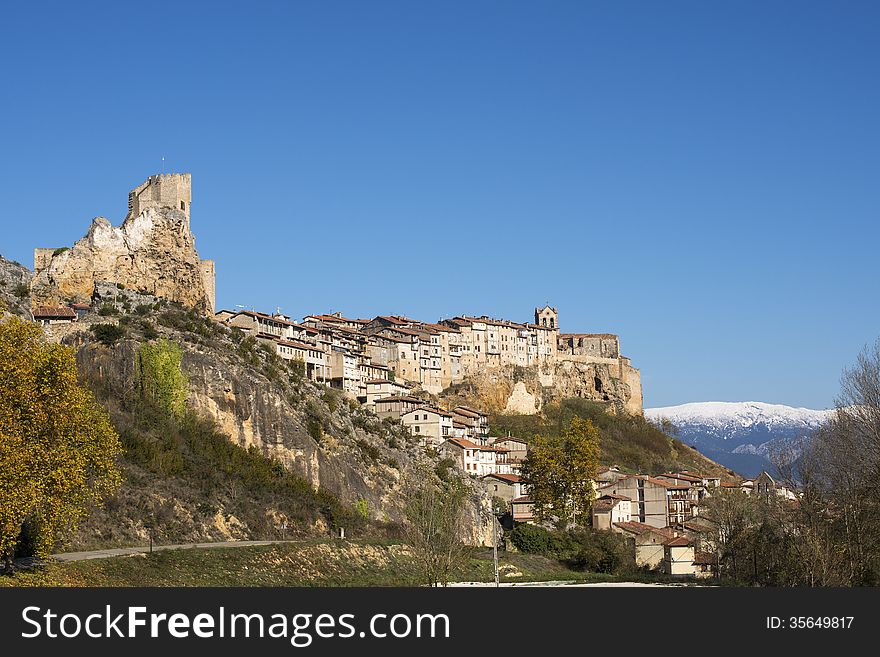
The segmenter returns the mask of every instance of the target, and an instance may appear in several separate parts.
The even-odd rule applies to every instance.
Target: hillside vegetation
[[[570,423],[573,416],[588,419],[599,429],[602,465],[616,465],[626,471],[640,473],[657,473],[673,470],[685,470],[736,478],[736,474],[711,460],[667,434],[641,416],[607,413],[605,405],[577,398],[569,398],[555,404],[546,405],[542,415],[522,415],[500,414],[493,416],[490,421],[491,433],[497,436],[511,435],[527,441],[535,435],[559,436]]]
[[[77,347],[80,376],[107,409],[123,443],[123,487],[77,529],[69,545],[70,550],[147,544],[151,536],[157,545],[216,540],[293,538],[337,534],[342,527],[348,536],[395,536],[399,530],[370,488],[378,478],[392,476],[416,457],[408,434],[400,425],[372,421],[361,409],[343,399],[337,391],[320,388],[305,380],[295,364],[288,365],[254,342],[192,312],[167,304],[151,308],[102,305],[90,331],[68,335],[65,341]],[[260,396],[282,398],[285,412],[266,425],[285,443],[238,445],[216,420],[186,401],[205,391],[205,383],[191,372],[219,372],[227,382],[248,387],[242,396],[260,403]],[[283,462],[277,454],[286,454],[291,447],[325,453],[333,449],[322,472],[336,489],[317,485],[301,469],[302,461]],[[236,409],[239,422],[253,422],[253,408]],[[337,481],[330,480],[331,467],[341,472]]]

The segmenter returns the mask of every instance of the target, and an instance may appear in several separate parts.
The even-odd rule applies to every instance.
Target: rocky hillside
[[[115,227],[104,217],[95,218],[84,236],[71,247],[44,251],[45,261],[35,274],[32,286],[32,296],[35,303],[54,304],[71,301],[86,302],[91,298],[96,282],[108,281],[206,312],[212,309],[213,302],[202,272],[202,263],[195,249],[195,240],[185,212],[174,208],[148,208],[138,215],[127,217],[121,226]]]
[[[9,314],[30,318],[30,303],[28,290],[32,276],[30,270],[16,262],[8,260],[0,256],[0,317]]]
[[[441,459],[426,454],[397,422],[382,421],[336,391],[314,385],[250,337],[177,305],[155,300],[153,305],[132,303],[133,292],[118,289],[115,298],[100,301],[101,313],[69,327],[53,327],[53,336],[76,349],[81,376],[108,407],[127,447],[127,482],[118,496],[84,528],[77,540],[80,545],[145,540],[148,524],[160,518],[165,538],[190,541],[224,538],[276,538],[284,523],[292,533],[330,533],[336,515],[347,514],[350,532],[353,511],[377,526],[402,521],[405,502],[405,478],[417,465],[449,478],[459,473],[438,467]],[[137,363],[141,344],[163,338],[183,346],[183,369],[187,379],[187,406],[208,423],[203,426],[169,426],[165,418],[137,403]],[[243,468],[262,472],[266,466],[252,459],[278,464],[319,493],[318,498],[303,493],[295,501],[269,491],[259,499],[248,499],[255,494],[234,470]],[[480,510],[487,501],[472,480],[465,481],[472,491],[471,540],[483,544],[492,533]],[[227,454],[215,437],[239,447],[241,454]],[[94,327],[109,324],[121,327],[122,336]],[[214,471],[235,460],[222,478]],[[307,513],[290,505],[316,508],[319,513]],[[278,479],[279,487],[302,486]],[[105,533],[108,526],[118,530],[112,536]]]

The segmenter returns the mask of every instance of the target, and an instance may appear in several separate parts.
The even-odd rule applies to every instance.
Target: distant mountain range
[[[774,472],[768,456],[774,444],[810,435],[832,416],[834,410],[816,410],[756,402],[701,402],[665,407],[645,409],[645,417],[653,422],[667,417],[680,431],[678,438],[684,443],[695,447],[706,456],[746,477],[754,477],[763,470]]]

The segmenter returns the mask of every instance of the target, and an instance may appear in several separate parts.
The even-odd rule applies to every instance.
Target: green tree
[[[559,527],[567,528],[572,525],[587,525],[589,521],[590,507],[594,494],[593,482],[598,472],[600,453],[600,434],[591,421],[574,416],[559,437],[548,437],[536,436],[530,444],[530,449],[522,468],[522,479],[529,487],[531,497],[534,503],[534,514],[540,520],[553,520]]]
[[[168,340],[162,339],[154,343],[145,343],[140,346],[138,354],[138,365],[139,383],[142,395],[154,401],[161,407],[177,416],[181,416],[185,410],[187,387],[187,379],[182,370],[183,350],[179,345]]]
[[[47,343],[38,325],[12,318],[0,324],[0,436],[0,555],[8,572],[12,570],[12,558],[26,523],[33,533],[35,556],[47,556],[63,532],[72,528],[120,484],[120,475],[115,461],[121,450],[119,439],[106,413],[97,403],[90,392],[78,384],[74,352],[60,345]]]

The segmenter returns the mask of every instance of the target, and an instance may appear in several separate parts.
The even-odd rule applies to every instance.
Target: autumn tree
[[[594,496],[593,482],[597,476],[600,454],[600,434],[591,421],[575,416],[559,437],[536,436],[530,444],[529,453],[522,467],[522,479],[529,487],[530,495],[534,503],[534,515],[540,520],[551,520],[564,529],[572,525],[589,525],[591,503]]]
[[[47,343],[40,328],[35,324],[12,318],[0,323],[0,473],[0,557],[9,573],[12,569],[12,560],[24,526],[28,525],[35,535],[35,556],[44,556],[50,553],[58,537],[73,527],[120,484],[120,475],[115,462],[121,451],[119,439],[106,413],[97,403],[90,392],[78,384],[74,352],[60,345]]]

